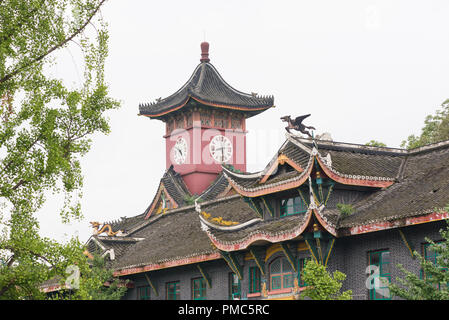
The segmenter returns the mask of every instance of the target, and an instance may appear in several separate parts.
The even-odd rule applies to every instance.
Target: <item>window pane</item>
[[[289,288],[294,286],[294,279],[293,281],[294,277],[293,274],[289,274],[291,275],[284,275],[284,282],[283,287],[285,288]]]
[[[281,276],[273,276],[272,278],[271,285],[271,289],[273,290],[282,288],[281,287]]]
[[[281,273],[281,260],[279,259],[277,259],[271,263],[270,268],[270,273],[275,274]]]
[[[249,288],[250,293],[253,293],[260,292],[260,270],[256,267],[251,267],[250,270],[250,290]]]
[[[387,300],[391,299],[388,287],[388,285],[391,280],[390,274],[391,270],[391,255],[389,251],[379,251],[375,252],[369,252],[369,264],[377,266],[379,269],[377,275],[370,278],[372,279],[370,284],[374,288],[369,291],[369,299],[374,300]],[[376,271],[372,270],[372,274]]]
[[[375,265],[379,266],[380,260],[380,254],[378,252],[374,252],[370,254],[370,263],[371,265]]]
[[[283,273],[288,272],[292,272],[293,270],[291,266],[291,265],[288,260],[284,258],[283,260],[282,258],[282,269]]]
[[[382,257],[382,262],[383,264],[388,263],[390,263],[390,252],[388,251],[383,252],[381,253]]]

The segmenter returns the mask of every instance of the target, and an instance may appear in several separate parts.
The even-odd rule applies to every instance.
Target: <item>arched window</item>
[[[270,290],[277,290],[294,287],[294,277],[293,270],[288,260],[284,257],[279,257],[272,261],[269,268],[270,278]]]

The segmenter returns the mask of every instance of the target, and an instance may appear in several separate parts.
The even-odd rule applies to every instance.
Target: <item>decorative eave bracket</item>
[[[197,264],[197,267],[203,278],[206,282],[209,288],[212,288],[212,284],[211,279],[208,273],[202,268],[200,264]]]
[[[146,273],[144,273],[145,279],[146,277],[147,282],[151,287],[153,291],[156,295],[157,296],[158,296],[158,292],[156,287],[152,281],[151,280],[148,274]]]
[[[398,231],[405,245],[409,251],[411,255],[412,258],[415,259],[415,257],[413,253],[414,249],[414,247],[410,240],[409,239],[404,233],[401,229],[398,229]]]
[[[264,259],[266,252],[267,251],[263,248],[257,248],[253,247],[249,249],[249,250],[255,261],[262,275],[265,276],[265,266]]]
[[[231,270],[233,272],[238,276],[239,280],[243,280],[243,269],[241,265],[239,264],[236,253],[234,252],[227,252],[219,250],[220,253],[223,258],[227,263]]]
[[[307,246],[314,260],[322,265],[327,266],[328,260],[330,256],[333,246],[335,242],[335,237],[331,236],[333,235],[324,234],[319,230],[304,234],[304,239]]]
[[[295,263],[295,258],[290,249],[287,243],[281,242],[280,244],[283,252],[285,255],[291,266],[295,273],[297,270]]]

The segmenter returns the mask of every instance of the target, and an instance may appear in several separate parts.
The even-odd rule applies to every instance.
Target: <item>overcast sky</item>
[[[282,116],[312,113],[305,123],[316,127],[316,133],[330,132],[334,141],[363,144],[373,139],[384,142],[390,147],[398,147],[409,134],[419,134],[426,115],[434,113],[449,95],[449,1],[383,1],[365,0],[343,1],[214,1],[155,1],[137,0],[127,1],[109,0],[100,13],[110,25],[110,50],[106,73],[111,95],[122,102],[122,107],[109,113],[112,131],[108,136],[95,135],[90,153],[83,159],[84,184],[82,203],[84,220],[63,226],[57,213],[62,204],[59,196],[49,196],[47,204],[39,213],[42,234],[61,241],[77,235],[84,242],[93,233],[88,221],[111,221],[121,217],[141,214],[151,202],[165,169],[165,154],[164,127],[162,122],[137,116],[139,103],[166,97],[178,90],[188,79],[200,60],[200,42],[209,41],[211,62],[230,85],[239,90],[274,96],[276,107],[247,120],[248,138],[247,155],[248,171],[260,171],[282,144],[285,124],[278,119]],[[76,82],[83,71],[77,60],[77,48],[73,45],[61,53],[62,64],[56,67],[56,76]]]

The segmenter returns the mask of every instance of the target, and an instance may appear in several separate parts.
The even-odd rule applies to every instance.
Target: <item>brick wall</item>
[[[336,239],[328,264],[328,270],[332,272],[338,270],[348,275],[343,284],[342,290],[353,290],[353,299],[358,300],[368,299],[368,290],[365,283],[368,276],[365,272],[368,265],[368,252],[387,248],[390,252],[391,261],[392,281],[403,276],[396,264],[402,264],[406,269],[419,274],[419,263],[417,259],[412,259],[410,252],[401,237],[397,229],[389,230]],[[158,296],[151,289],[151,300],[166,300],[166,282],[180,281],[180,298],[184,300],[192,299],[191,286],[191,280],[202,276],[196,265],[188,265],[150,272],[149,277],[158,290]],[[201,263],[202,269],[207,273],[211,280],[212,288],[206,287],[206,299],[211,300],[227,300],[229,293],[229,274],[231,270],[223,259]],[[440,239],[439,230],[445,226],[444,222],[435,222],[401,228],[415,250],[421,253],[421,246],[427,236],[435,241]],[[241,291],[243,299],[247,297],[249,289],[249,268],[256,265],[254,260],[245,260],[242,253],[238,258],[239,262],[243,267],[243,279],[241,283]],[[137,287],[149,285],[143,274],[137,274],[129,277],[134,283],[134,288],[129,290],[123,299],[137,299]],[[271,256],[265,263],[265,269],[268,270],[269,262],[283,254],[281,250]],[[310,256],[308,251],[300,251],[295,254],[299,258]],[[267,271],[265,279],[269,279]]]

